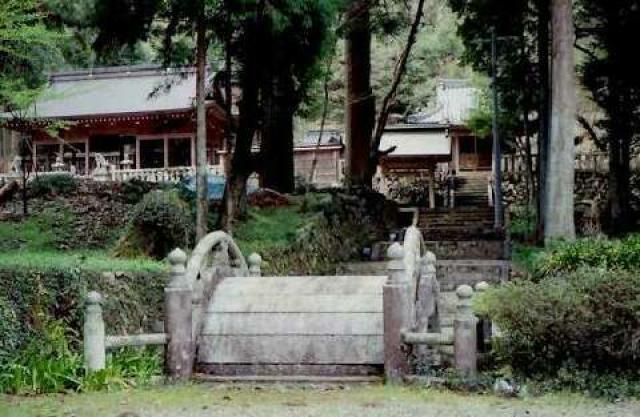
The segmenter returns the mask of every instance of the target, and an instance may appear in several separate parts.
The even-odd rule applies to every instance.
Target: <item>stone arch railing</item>
[[[433,327],[438,327],[437,322],[439,286],[436,276],[436,258],[434,254],[426,249],[422,232],[415,226],[410,226],[406,231],[402,247],[404,265],[406,272],[404,276],[408,281],[411,304],[410,316],[416,331],[427,332],[430,320]]]
[[[186,266],[185,279],[186,283],[192,291],[193,315],[193,337],[196,343],[202,327],[204,314],[208,300],[210,299],[219,281],[223,278],[233,276],[246,276],[259,274],[261,259],[257,254],[253,254],[249,257],[252,262],[250,269],[245,258],[240,249],[230,235],[222,231],[217,231],[209,234],[200,240],[192,252]]]

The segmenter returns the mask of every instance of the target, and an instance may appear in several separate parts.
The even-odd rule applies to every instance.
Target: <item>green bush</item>
[[[82,375],[82,356],[72,351],[64,326],[58,322],[53,322],[45,325],[43,331],[36,337],[31,335],[26,345],[17,355],[0,359],[0,391],[13,394],[35,394],[57,392],[75,389],[79,386]]]
[[[590,239],[581,239],[574,242],[557,242],[548,250],[539,256],[534,264],[534,274],[539,277],[555,275],[572,272],[584,267],[591,267],[609,269],[634,271],[640,269],[640,235],[633,235],[625,239],[619,240],[610,240],[602,238]]]
[[[69,174],[53,174],[55,175],[40,176],[36,177],[29,185],[29,190],[33,196],[56,195],[65,194],[76,190],[79,184],[78,180]]]
[[[558,370],[565,369],[578,370],[586,372],[625,374],[631,371],[640,380],[640,352],[638,345],[640,338],[640,274],[629,272],[595,269],[581,270],[563,277],[547,277],[538,282],[523,280],[512,282],[491,290],[481,297],[476,307],[481,314],[487,315],[499,326],[503,333],[496,346],[499,354],[516,372],[526,375],[557,376]]]
[[[141,202],[136,205],[130,222],[124,236],[120,240],[115,249],[115,255],[127,257],[148,256],[157,259],[163,259],[171,251],[177,247],[188,247],[193,235],[193,225],[191,215],[188,207],[175,190],[156,190],[145,195]]]
[[[534,234],[536,226],[536,213],[533,207],[525,206],[516,206],[511,208],[510,213],[509,231],[513,239],[518,240],[525,240],[530,238]]]
[[[18,345],[19,339],[20,324],[19,324],[17,315],[14,307],[7,298],[0,296],[0,356],[11,356],[16,350]]]
[[[144,197],[148,193],[153,190],[155,185],[151,183],[134,178],[130,180],[123,182],[121,188],[120,193],[122,200],[126,203],[132,204],[136,204],[140,202]]]
[[[138,269],[127,271],[123,262],[115,260],[100,261],[89,258],[85,260],[58,255],[48,258],[41,256],[32,259],[28,257],[24,259],[17,255],[5,258],[3,253],[0,257],[0,328],[2,332],[2,343],[7,351],[25,348],[29,335],[42,333],[46,322],[62,320],[66,326],[76,332],[81,332],[84,309],[84,299],[89,290],[99,291],[105,298],[103,307],[105,320],[108,331],[115,334],[150,329],[155,321],[162,317],[163,291],[166,281],[166,272],[162,266],[141,263]]]
[[[124,349],[108,354],[106,369],[92,373],[87,373],[84,366],[77,335],[73,330],[67,329],[61,321],[53,321],[45,324],[42,332],[30,335],[25,346],[14,355],[0,357],[0,392],[20,395],[64,392],[71,391],[87,391],[108,390],[130,386],[148,384],[154,376],[161,374],[162,368],[161,356],[157,350],[149,349]]]

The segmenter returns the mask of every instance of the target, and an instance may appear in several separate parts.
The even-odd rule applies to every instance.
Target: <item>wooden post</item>
[[[429,208],[431,209],[435,209],[436,205],[435,200],[435,189],[434,182],[433,173],[429,176],[428,180],[428,184],[429,204]]]
[[[248,258],[247,260],[249,269],[249,276],[254,277],[259,277],[262,275],[261,272],[261,267],[262,259],[260,255],[256,253],[252,253]]]
[[[473,294],[473,289],[467,285],[462,285],[455,291],[458,298],[456,314],[454,321],[454,358],[457,371],[466,376],[474,376],[477,370],[477,320],[471,309],[471,301]]]
[[[168,344],[166,352],[166,366],[168,374],[173,378],[182,379],[192,377],[194,362],[194,351],[192,331],[192,290],[185,277],[187,256],[181,249],[175,249],[168,256],[171,266],[171,280],[169,286],[165,288],[165,300],[166,326],[168,337]]]
[[[102,309],[101,304],[102,298],[99,293],[93,291],[87,294],[85,315],[83,331],[83,346],[85,367],[88,372],[94,372],[104,369],[106,364],[105,327],[102,314]]]
[[[387,254],[389,261],[387,266],[389,277],[383,289],[384,329],[384,363],[385,375],[387,382],[394,383],[402,382],[403,377],[409,372],[408,354],[402,339],[403,332],[410,330],[410,305],[409,288],[404,259],[404,250],[400,244],[396,242],[389,249]]]

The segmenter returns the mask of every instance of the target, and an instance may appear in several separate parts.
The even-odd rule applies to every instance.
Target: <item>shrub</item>
[[[53,195],[65,194],[76,190],[79,184],[78,180],[69,174],[53,174],[55,175],[40,176],[35,178],[29,185],[30,191],[34,196]]]
[[[536,226],[536,214],[533,207],[525,206],[516,206],[511,208],[510,213],[509,231],[513,239],[520,240],[525,240],[530,238],[534,234]]]
[[[123,182],[121,187],[120,194],[121,197],[124,202],[130,204],[136,204],[140,202],[144,197],[148,193],[153,189],[155,185],[151,183],[134,178],[130,180]]]
[[[42,333],[37,336],[30,337],[26,346],[16,356],[0,359],[0,391],[13,394],[33,394],[57,392],[62,392],[66,390],[75,389],[79,386],[82,375],[82,357],[71,350],[69,339],[65,333],[66,329],[60,322],[53,322],[45,325]]]
[[[135,208],[131,220],[125,233],[116,246],[115,255],[127,257],[148,256],[158,259],[164,259],[169,252],[177,247],[188,247],[193,233],[193,226],[188,206],[181,200],[176,191],[172,190],[167,191],[157,190],[147,194]]]
[[[133,332],[150,329],[155,321],[162,317],[163,289],[166,282],[166,273],[162,267],[147,265],[140,266],[137,270],[112,272],[108,268],[124,268],[123,261],[104,260],[102,265],[92,265],[93,260],[71,259],[58,255],[50,259],[40,256],[32,260],[20,258],[21,264],[10,264],[8,259],[0,259],[0,304],[0,330],[2,330],[2,343],[13,351],[25,347],[29,334],[38,334],[43,331],[45,323],[54,320],[62,320],[65,326],[76,332],[81,332],[84,310],[84,299],[89,290],[99,291],[105,298],[103,309],[107,330],[114,333]]]
[[[570,369],[588,372],[625,373],[630,370],[637,373],[640,363],[640,351],[637,346],[640,341],[640,274],[626,272],[595,269],[578,271],[561,278],[547,277],[538,282],[523,280],[512,282],[491,290],[481,298],[476,306],[480,313],[488,315],[503,331],[503,337],[499,339],[497,346],[499,354],[517,372],[527,375],[556,376],[559,369]]]
[[[6,297],[0,296],[0,357],[5,355],[10,356],[15,352],[18,345],[19,339],[20,324],[19,324],[17,315],[13,306]]]
[[[143,349],[124,349],[108,354],[106,369],[92,373],[86,373],[78,345],[77,334],[63,325],[61,321],[53,321],[46,324],[41,334],[31,334],[25,347],[10,357],[0,357],[0,392],[14,394],[31,394],[56,393],[70,391],[85,391],[108,390],[130,386],[148,384],[154,376],[161,374],[162,366],[161,356],[157,350],[147,348]]]
[[[640,235],[633,235],[625,239],[619,240],[609,240],[601,238],[591,239],[581,239],[574,242],[558,242],[551,246],[550,250],[539,256],[534,266],[535,276],[542,277],[572,272],[584,267],[624,270],[640,270]]]

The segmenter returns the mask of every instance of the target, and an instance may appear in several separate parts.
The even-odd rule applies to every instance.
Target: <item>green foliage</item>
[[[354,195],[339,190],[329,193],[307,193],[298,206],[251,210],[248,222],[238,226],[235,236],[239,245],[244,253],[258,252],[264,258],[263,273],[269,275],[328,275],[335,274],[341,262],[357,259],[361,254],[361,250],[385,235],[390,224],[385,223],[390,212],[389,203],[380,194],[364,192]]]
[[[584,267],[589,267],[616,270],[625,270],[636,271],[640,269],[640,235],[631,235],[630,237],[620,240],[610,240],[602,238],[588,239],[581,239],[574,242],[556,242],[546,251],[536,259],[533,272],[537,276],[549,276],[572,272]]]
[[[112,333],[132,332],[151,328],[153,322],[162,316],[163,290],[166,278],[166,267],[156,263],[136,261],[123,261],[90,256],[86,258],[53,253],[32,255],[14,252],[0,254],[0,298],[4,307],[0,308],[5,350],[23,349],[30,334],[39,334],[49,321],[63,320],[66,326],[74,332],[81,332],[84,309],[84,300],[89,290],[96,290],[105,296],[104,315],[107,327]]]
[[[131,204],[136,204],[140,202],[144,197],[148,193],[154,188],[154,185],[148,182],[137,179],[136,178],[123,182],[121,191],[122,197],[125,202]]]
[[[97,391],[109,391],[123,388],[144,386],[153,383],[154,378],[162,375],[163,367],[163,359],[160,350],[156,347],[145,347],[141,348],[121,348],[113,352],[109,352],[107,356],[106,366],[104,370],[91,373],[85,375],[77,389],[84,392]]]
[[[51,251],[58,247],[70,238],[73,233],[72,226],[72,216],[69,211],[61,207],[43,209],[37,216],[32,216],[19,222],[0,222],[0,250],[9,252],[12,251]]]
[[[64,326],[63,322],[53,321],[45,324],[41,332],[31,334],[23,348],[10,356],[0,356],[0,392],[20,395],[64,392],[71,391],[86,391],[109,390],[147,384],[151,382],[153,377],[161,374],[162,368],[161,357],[157,350],[147,348],[143,349],[124,349],[108,354],[106,369],[92,373],[87,373],[84,368],[82,355],[78,353],[79,347],[77,334]]]
[[[20,326],[14,306],[10,303],[8,299],[4,297],[0,297],[0,335],[3,335],[0,339],[0,358],[11,355],[17,348],[19,341],[19,336]]]
[[[66,194],[75,191],[79,184],[78,180],[70,174],[56,174],[54,175],[40,176],[33,180],[29,185],[29,189],[33,196],[55,195]]]
[[[480,298],[475,307],[479,313],[487,316],[501,328],[503,335],[497,342],[496,347],[502,359],[521,375],[545,378],[560,378],[565,370],[627,376],[631,379],[640,380],[637,344],[640,325],[640,274],[627,272],[596,269],[585,269],[559,277],[547,277],[538,282],[527,280],[514,281],[492,289]]]
[[[496,85],[499,93],[499,109],[500,126],[505,146],[516,146],[515,141],[508,139],[523,136],[524,126],[522,115],[527,114],[538,107],[539,72],[535,64],[538,60],[537,53],[537,26],[538,8],[541,2],[532,2],[528,0],[513,0],[506,2],[499,0],[471,1],[463,0],[447,0],[458,17],[458,33],[464,44],[464,61],[472,66],[474,70],[487,76],[491,76],[491,28],[495,27],[497,36],[501,38],[498,43],[497,65],[499,73]],[[485,129],[488,121],[486,107],[475,115],[476,123],[481,122]],[[528,131],[534,132],[538,124],[537,120],[529,120]]]
[[[80,355],[72,351],[65,327],[59,322],[46,323],[40,335],[30,337],[25,346],[18,354],[8,358],[0,358],[0,391],[15,394],[36,394],[54,392],[61,392],[75,388],[79,385],[82,374],[82,359]]]
[[[536,225],[536,213],[535,208],[528,206],[515,206],[510,209],[510,222],[508,226],[512,239],[522,241],[531,237],[535,231]]]
[[[313,214],[302,212],[299,205],[274,208],[250,208],[247,221],[239,224],[234,232],[236,240],[243,253],[248,254],[254,252],[262,254],[275,248],[286,248],[294,242],[299,229],[312,220]]]
[[[158,190],[146,194],[140,203],[135,208],[128,229],[118,243],[114,251],[116,256],[132,257],[141,256],[149,256],[156,259],[163,259],[171,251],[177,247],[188,248],[193,232],[193,225],[191,221],[191,214],[185,202],[181,200],[177,192],[172,190],[166,191]]]
[[[3,64],[0,68],[0,107],[7,107],[16,114],[27,108],[33,103],[40,93],[45,80],[44,72],[56,58],[59,52],[57,43],[59,39],[59,35],[45,26],[45,17],[41,9],[41,2],[37,0],[5,0],[0,3],[0,59]]]

